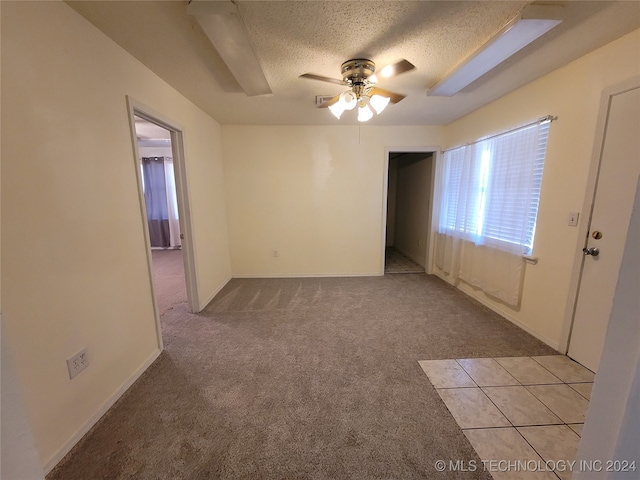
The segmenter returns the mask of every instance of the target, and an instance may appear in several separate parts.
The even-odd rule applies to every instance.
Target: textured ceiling
[[[336,95],[345,89],[340,86],[299,78],[300,74],[310,72],[340,79],[340,64],[349,58],[370,57],[379,67],[405,57],[416,66],[415,70],[379,83],[382,88],[404,94],[408,97],[368,122],[373,125],[445,124],[563,65],[640,27],[640,1],[569,1],[552,3],[563,5],[564,22],[453,97],[427,97],[426,92],[459,62],[480,46],[530,1],[298,1],[238,1],[238,7],[273,94],[247,98],[193,17],[186,14],[187,1],[68,1],[67,3],[175,88],[222,124],[320,125],[357,124],[355,112],[348,112],[338,121],[325,109],[315,108],[315,95]]]

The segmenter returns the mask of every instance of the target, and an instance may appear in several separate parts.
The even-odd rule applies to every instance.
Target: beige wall
[[[544,173],[535,242],[533,255],[539,257],[538,265],[527,265],[521,310],[517,311],[474,292],[469,287],[465,289],[542,339],[554,347],[562,347],[566,320],[571,279],[575,264],[581,260],[579,228],[567,226],[567,215],[573,211],[581,211],[580,223],[587,221],[588,212],[581,212],[587,189],[587,183],[602,92],[606,87],[626,80],[640,73],[640,29],[557,70],[532,83],[525,86],[447,126],[446,147],[458,145],[498,131],[531,121],[548,114],[557,115],[558,119],[551,126]]]
[[[170,146],[162,147],[142,147],[138,146],[138,152],[140,157],[164,156],[172,157],[173,156],[172,152],[172,148]]]
[[[126,94],[183,126],[188,179],[190,187],[196,261],[201,303],[212,296],[230,276],[221,152],[220,126],[92,26],[62,2],[2,2],[2,248],[3,322],[42,464],[49,469],[91,423],[159,352],[153,309],[126,102]],[[65,359],[87,346],[91,366],[69,381]]]
[[[0,478],[11,479],[44,480],[44,474],[41,462],[35,444],[33,435],[25,409],[23,397],[10,352],[10,348],[6,341],[6,336],[3,331],[0,338],[2,344],[0,354],[1,378],[0,441]]]
[[[0,306],[0,358],[0,395],[0,478],[23,478],[33,480],[44,480],[44,473],[38,453],[36,448],[32,430],[25,410],[23,393],[13,364],[13,360],[5,331],[5,324],[2,314],[2,307]],[[2,279],[0,275],[0,304],[1,306],[1,283]],[[0,266],[2,249],[0,247]],[[2,11],[0,7],[0,17]]]
[[[396,204],[397,196],[397,172],[398,174],[397,162],[390,159],[388,167],[388,177],[387,200],[386,232],[386,239],[385,246],[390,247],[394,245],[395,241]]]
[[[392,147],[420,147],[437,146],[442,142],[442,127],[302,126],[222,126],[231,253],[234,275],[278,276],[295,275],[377,275],[382,273],[386,178],[385,174],[386,150]],[[273,256],[273,249],[278,249],[278,257]]]

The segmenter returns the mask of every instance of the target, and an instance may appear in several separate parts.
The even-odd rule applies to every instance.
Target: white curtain
[[[436,237],[436,265],[456,284],[460,279],[512,306],[519,306],[524,269],[523,255],[531,253],[533,242],[549,123],[545,121],[445,152],[440,178],[441,199],[439,228]]]
[[[181,246],[179,219],[175,181],[174,166],[172,157],[164,157],[164,168],[166,189],[168,213],[170,240],[170,247]]]

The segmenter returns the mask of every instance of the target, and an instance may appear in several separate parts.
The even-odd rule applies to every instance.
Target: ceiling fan
[[[333,97],[328,101],[320,103],[318,107],[323,108],[328,107],[338,120],[344,111],[358,107],[358,120],[362,122],[370,119],[373,115],[372,107],[379,115],[389,103],[396,104],[406,96],[382,89],[376,86],[379,78],[389,78],[411,70],[416,67],[405,59],[386,66],[377,73],[375,63],[368,59],[351,59],[341,65],[342,80],[309,73],[303,74],[299,77],[346,86],[350,89]]]

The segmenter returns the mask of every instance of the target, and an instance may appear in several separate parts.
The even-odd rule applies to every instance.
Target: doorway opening
[[[154,290],[160,317],[176,305],[187,302],[187,297],[181,234],[171,135],[169,130],[138,115],[134,115],[139,164],[146,214],[146,225],[149,236],[152,263],[151,261]]]
[[[127,96],[132,143],[139,196],[139,203],[144,241],[142,245],[146,252],[149,276],[148,280],[152,298],[159,350],[163,350],[163,342],[160,315],[186,298],[189,312],[200,312],[194,253],[189,192],[186,171],[182,127],[146,106]],[[148,215],[146,189],[155,194],[159,203],[158,210]],[[151,188],[151,176],[154,172],[160,185],[163,177],[164,173],[164,190]],[[155,172],[146,171],[143,158],[152,158],[147,162]],[[175,220],[170,220],[167,215],[175,209]],[[172,188],[176,196],[170,198],[166,192]],[[155,238],[153,244],[160,247],[152,246],[152,234]],[[149,210],[157,208],[150,204]],[[162,156],[162,161],[153,158]],[[172,165],[172,168],[163,168]],[[167,183],[171,184],[168,190]]]
[[[424,273],[428,270],[429,248],[431,233],[431,219],[434,152],[428,151],[415,152],[397,151],[389,151],[388,158],[386,219],[384,269],[384,274],[405,273]]]

